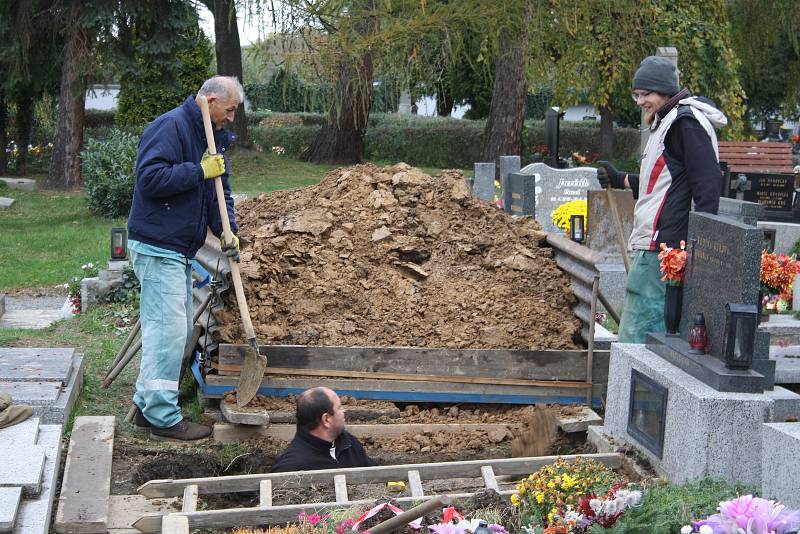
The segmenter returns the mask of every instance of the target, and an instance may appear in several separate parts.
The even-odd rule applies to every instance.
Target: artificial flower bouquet
[[[775,501],[749,495],[745,495],[719,504],[718,513],[714,514],[708,518],[683,527],[680,532],[684,534],[786,534],[797,532],[800,527],[800,511],[794,510],[787,510],[785,506]]]
[[[518,508],[524,531],[528,534],[574,534],[587,533],[594,523],[606,527],[614,524],[629,507],[637,505],[641,498],[641,492],[630,488],[628,484],[619,481],[619,476],[601,464],[586,458],[579,458],[572,462],[559,458],[552,464],[545,466],[517,484],[517,492],[511,496],[511,503]]]
[[[791,309],[792,289],[795,276],[800,270],[800,264],[794,256],[788,256],[784,254],[776,254],[763,250],[761,255],[760,278],[760,283],[762,287],[762,309],[774,312],[781,312]]]
[[[660,271],[663,275],[661,280],[671,285],[677,286],[682,285],[685,279],[685,268],[687,259],[686,242],[681,239],[679,248],[668,247],[665,243],[660,243],[660,251],[657,258],[660,260]]]

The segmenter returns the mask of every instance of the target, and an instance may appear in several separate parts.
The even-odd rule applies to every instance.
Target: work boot
[[[134,424],[137,430],[147,430],[153,427],[152,423],[148,420],[146,418],[143,414],[140,408],[136,404],[136,410],[134,420]]]
[[[191,441],[204,439],[210,436],[213,430],[210,427],[198,424],[185,419],[171,427],[163,428],[152,426],[150,432],[150,436],[154,439],[164,441]]]

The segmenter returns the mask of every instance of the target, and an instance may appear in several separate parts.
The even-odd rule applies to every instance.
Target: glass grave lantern
[[[584,215],[580,214],[575,214],[570,216],[570,239],[576,242],[581,243],[585,240],[584,223]]]
[[[127,228],[115,227],[111,229],[111,260],[125,260],[127,257]]]
[[[733,304],[725,304],[725,326],[723,340],[723,359],[726,366],[731,369],[745,370],[750,368],[752,364],[755,345],[755,336],[758,323],[758,311],[756,305]]]

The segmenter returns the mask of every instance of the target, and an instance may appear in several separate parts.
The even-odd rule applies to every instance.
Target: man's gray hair
[[[236,77],[226,76],[215,76],[205,81],[198,92],[198,95],[202,95],[207,97],[212,95],[221,97],[228,100],[237,99],[240,103],[244,103],[244,91],[242,86]]]

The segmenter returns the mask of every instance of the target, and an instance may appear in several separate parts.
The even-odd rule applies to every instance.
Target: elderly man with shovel
[[[136,406],[135,425],[141,428],[148,428],[153,439],[182,441],[203,439],[210,435],[211,428],[184,419],[178,404],[180,367],[185,344],[192,329],[193,306],[191,269],[192,259],[205,242],[208,227],[218,237],[223,235],[223,224],[216,196],[214,179],[221,176],[230,228],[237,232],[226,159],[223,154],[234,136],[221,127],[227,121],[233,121],[235,111],[243,99],[243,88],[235,78],[216,76],[206,81],[196,95],[189,96],[180,106],[156,118],[144,131],[138,149],[135,171],[135,185],[132,205],[128,220],[129,242],[134,271],[141,284],[140,312],[142,347],[141,365],[133,401]],[[209,113],[214,126],[214,140],[221,153],[209,154],[200,102],[203,98],[207,101]],[[230,257],[239,253],[238,240],[234,234],[228,243],[221,239],[223,248]]]

